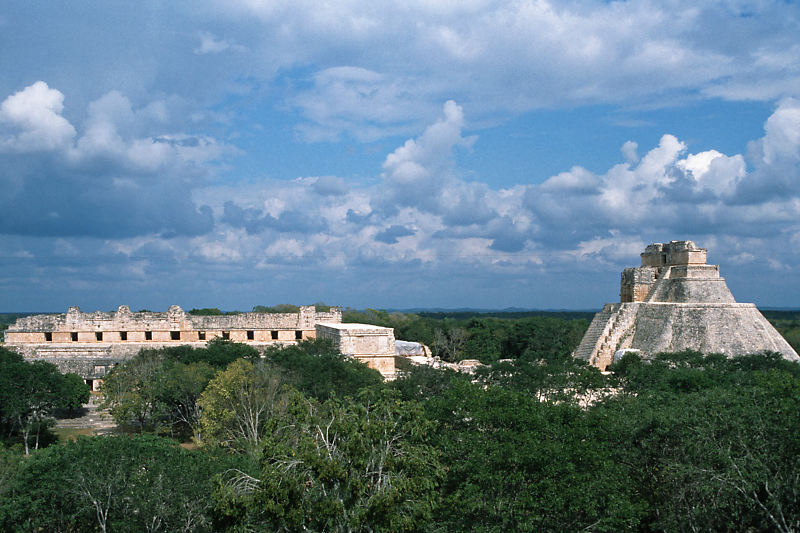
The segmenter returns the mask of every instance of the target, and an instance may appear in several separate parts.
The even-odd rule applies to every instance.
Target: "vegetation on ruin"
[[[225,316],[241,314],[241,312],[237,311],[222,311],[217,308],[194,308],[186,312],[190,315],[199,316]]]
[[[289,304],[276,304],[278,305],[271,306],[257,305],[253,307],[252,311],[262,313],[298,313],[300,310],[300,306]],[[316,312],[329,312],[332,306],[327,305],[321,302],[313,304]]]
[[[587,324],[584,317],[533,316],[516,318],[481,316],[435,318],[372,312],[372,317],[430,335],[460,336],[453,357],[474,357],[491,363],[471,375],[423,367],[408,367],[397,381],[386,383],[374,371],[337,353],[328,342],[307,341],[257,357],[245,346],[223,341],[205,351],[179,348],[147,351],[113,370],[104,384],[113,414],[132,428],[128,437],[79,437],[75,443],[51,444],[22,460],[20,435],[6,436],[7,448],[0,450],[0,531],[130,531],[579,531],[798,531],[800,523],[800,366],[769,353],[734,358],[688,352],[661,354],[648,363],[629,353],[605,374],[569,356]],[[193,441],[193,451],[180,449],[178,441]]]

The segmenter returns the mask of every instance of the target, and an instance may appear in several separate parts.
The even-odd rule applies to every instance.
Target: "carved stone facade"
[[[74,372],[95,385],[111,367],[133,356],[143,348],[158,348],[177,345],[205,346],[206,342],[216,338],[221,338],[252,345],[257,348],[278,344],[291,344],[301,340],[315,338],[317,322],[341,323],[341,309],[333,308],[328,312],[316,312],[314,306],[304,306],[296,313],[245,313],[221,316],[204,316],[190,315],[177,306],[172,306],[165,312],[131,312],[127,306],[120,306],[116,312],[103,312],[85,313],[73,306],[64,314],[27,316],[19,319],[5,332],[5,345],[30,359],[45,360],[56,364],[62,372]]]
[[[610,364],[619,350],[637,350],[644,355],[688,349],[733,356],[770,350],[780,353],[789,360],[800,360],[793,349],[764,317],[752,303],[736,303],[725,281],[719,274],[719,266],[706,264],[707,250],[696,246],[691,240],[650,244],[641,255],[641,267],[624,269],[621,276],[620,303],[606,305],[594,318],[581,343],[572,355],[587,361],[603,370]]]

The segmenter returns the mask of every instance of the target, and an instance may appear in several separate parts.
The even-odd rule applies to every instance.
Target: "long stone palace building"
[[[131,312],[128,306],[121,306],[114,312],[83,313],[78,307],[72,307],[64,314],[36,315],[19,318],[5,333],[5,345],[29,359],[44,360],[55,364],[61,372],[75,372],[96,388],[103,377],[113,366],[133,356],[144,348],[158,348],[180,345],[203,347],[208,341],[218,338],[249,344],[260,350],[268,346],[293,344],[299,341],[319,337],[331,339],[343,353],[362,361],[389,378],[394,376],[395,339],[393,329],[361,324],[343,324],[341,308],[332,308],[327,312],[317,312],[314,306],[301,306],[298,313],[245,313],[229,315],[201,316],[188,314],[176,305],[163,312]]]
[[[616,354],[629,350],[635,350],[645,355],[691,349],[706,353],[722,353],[729,357],[766,351],[778,352],[786,359],[798,361],[800,357],[752,303],[737,303],[719,272],[719,266],[706,264],[707,250],[696,246],[691,240],[649,244],[641,255],[641,266],[624,270],[621,275],[620,303],[608,303],[595,316],[574,355],[603,370],[612,363]]]

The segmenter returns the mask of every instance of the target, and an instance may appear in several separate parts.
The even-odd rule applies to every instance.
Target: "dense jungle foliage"
[[[6,406],[10,393],[1,398],[4,447],[0,451],[0,530],[5,531],[536,531],[798,531],[800,524],[800,366],[769,353],[733,358],[690,352],[662,354],[647,362],[629,354],[604,374],[569,357],[587,325],[586,317],[431,317],[376,313],[358,319],[405,329],[397,337],[431,342],[443,356],[476,358],[488,362],[474,376],[414,366],[393,382],[383,382],[377,373],[340,354],[326,341],[305,341],[294,347],[269,349],[262,357],[248,346],[218,340],[202,350],[183,347],[145,351],[112,371],[102,386],[113,417],[128,433],[111,437],[80,437],[75,442],[55,443],[42,426],[40,448],[24,456],[22,428]],[[12,387],[31,368],[0,347],[0,382]],[[790,317],[783,317],[785,332],[797,327]]]

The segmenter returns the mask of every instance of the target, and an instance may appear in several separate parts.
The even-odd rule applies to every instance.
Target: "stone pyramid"
[[[670,352],[691,349],[706,353],[722,353],[729,357],[768,350],[780,353],[788,360],[800,361],[800,357],[752,303],[736,303],[725,281],[719,274],[719,266],[706,264],[707,250],[696,246],[691,240],[650,244],[641,255],[641,267],[627,268],[621,274],[621,302],[607,304],[596,315],[573,356],[585,360],[603,370],[613,362],[615,354],[620,350],[631,349],[638,350],[645,356],[661,352]]]

